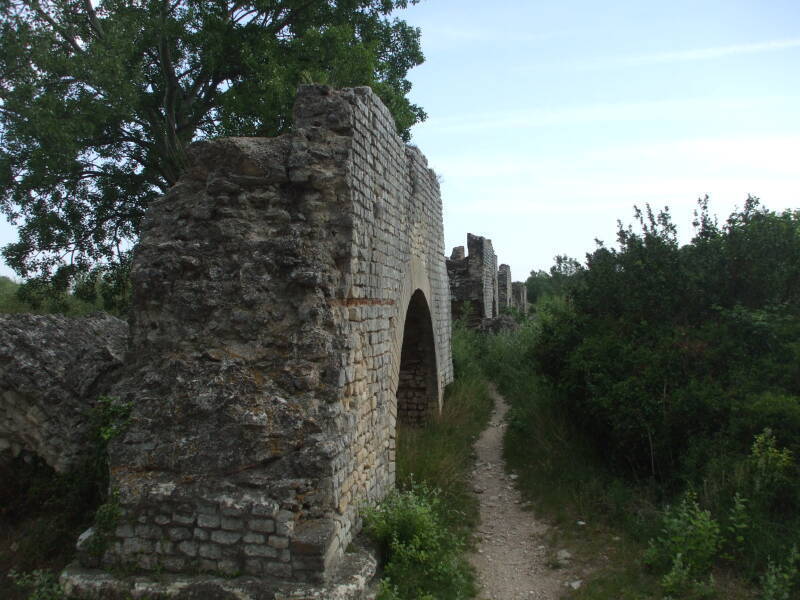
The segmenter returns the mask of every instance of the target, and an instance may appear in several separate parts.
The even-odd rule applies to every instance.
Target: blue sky
[[[446,247],[465,244],[467,231],[491,238],[500,261],[511,264],[513,279],[524,280],[532,268],[548,269],[555,254],[565,253],[582,260],[597,238],[614,243],[617,218],[630,223],[633,204],[669,205],[685,242],[691,237],[692,213],[697,197],[709,193],[712,209],[723,218],[751,192],[772,209],[800,208],[800,4],[796,2],[680,2],[482,2],[443,0],[426,0],[404,12],[404,19],[421,28],[426,62],[411,73],[413,100],[425,108],[430,118],[413,131],[413,137],[442,179]]]
[[[660,2],[518,1],[425,0],[398,15],[421,29],[426,62],[411,72],[412,99],[428,111],[429,120],[413,129],[413,139],[442,179],[446,248],[465,244],[467,231],[491,238],[501,262],[510,263],[515,280],[524,280],[531,269],[548,269],[557,253],[582,259],[597,238],[614,243],[617,218],[630,223],[633,204],[669,205],[685,241],[691,236],[691,217],[697,197],[709,193],[712,209],[722,218],[753,193],[771,209],[800,208],[800,3],[793,1]],[[14,240],[13,227],[1,223],[0,242]],[[0,263],[0,275],[11,271]]]

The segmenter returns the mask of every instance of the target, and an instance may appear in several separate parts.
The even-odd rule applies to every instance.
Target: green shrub
[[[786,448],[778,449],[775,436],[770,428],[766,428],[763,432],[756,436],[751,449],[750,460],[753,471],[753,480],[754,494],[768,503],[775,501],[782,495],[791,493],[793,484],[792,477],[795,465],[792,452]]]
[[[746,547],[747,535],[751,527],[751,516],[747,508],[748,500],[738,493],[734,495],[733,504],[729,510],[727,522],[724,531],[724,552],[722,556],[729,561],[733,561],[744,556]]]
[[[396,599],[416,600],[427,597],[442,600],[469,598],[475,592],[470,569],[462,554],[463,547],[461,541],[445,527],[440,516],[444,508],[440,506],[438,494],[422,484],[413,489],[393,492],[379,505],[365,512],[366,531],[378,544],[384,567],[381,600]]]
[[[50,571],[42,570],[35,570],[29,573],[20,573],[12,570],[7,574],[14,582],[16,586],[24,590],[30,590],[26,600],[64,600],[66,597],[60,587],[57,575]]]
[[[790,600],[792,590],[798,582],[799,575],[798,566],[800,563],[800,555],[795,545],[784,563],[780,564],[776,564],[770,560],[767,569],[761,579],[762,592],[761,597],[762,600]]]
[[[655,567],[669,565],[674,569],[677,558],[680,554],[680,570],[684,570],[692,577],[708,574],[722,544],[719,524],[712,517],[709,511],[701,509],[693,492],[687,492],[679,505],[668,508],[664,515],[662,523],[662,535],[651,541],[645,560],[649,564]]]
[[[127,269],[108,271],[99,266],[91,276],[76,281],[71,291],[66,291],[41,280],[33,279],[18,283],[5,276],[0,276],[0,313],[26,313],[45,314],[54,313],[72,316],[79,316],[103,310],[117,316],[125,316],[130,300],[130,288]]]
[[[710,574],[707,581],[700,580],[693,576],[689,565],[685,564],[683,558],[683,554],[679,553],[674,558],[670,571],[661,578],[660,583],[662,589],[669,599],[673,596],[695,600],[713,597],[714,593],[714,579]]]

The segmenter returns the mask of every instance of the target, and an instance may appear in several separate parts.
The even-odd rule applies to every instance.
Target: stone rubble
[[[500,312],[512,308],[513,303],[512,288],[512,283],[510,266],[506,264],[501,264],[499,267],[497,276],[498,294],[498,306]]]
[[[524,282],[512,282],[512,299],[511,303],[513,308],[521,314],[526,315],[528,312],[527,287]]]
[[[467,233],[467,255],[465,255],[464,247],[460,246],[453,249],[451,256],[446,262],[452,308],[453,319],[465,318],[469,324],[475,327],[479,326],[483,319],[492,319],[498,316],[499,307],[497,277],[497,258],[494,252],[491,240]],[[468,302],[469,314],[464,314]]]

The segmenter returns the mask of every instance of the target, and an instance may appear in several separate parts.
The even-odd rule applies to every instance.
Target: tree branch
[[[79,54],[83,54],[83,50],[74,38],[66,33],[41,7],[38,0],[32,0],[31,6],[39,17],[46,21],[51,26],[55,32],[59,34],[64,41],[74,50]]]
[[[90,26],[100,38],[104,38],[104,32],[102,26],[99,21],[95,10],[92,4],[91,0],[84,0],[84,4],[87,14]]]

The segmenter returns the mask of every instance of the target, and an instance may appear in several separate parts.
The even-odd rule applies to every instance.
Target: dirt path
[[[549,526],[536,518],[532,511],[523,510],[521,496],[513,484],[514,476],[505,473],[502,455],[502,441],[506,426],[504,418],[508,407],[495,388],[491,387],[490,391],[496,405],[490,423],[474,446],[477,454],[476,466],[472,475],[472,486],[480,501],[481,524],[478,529],[479,542],[476,552],[470,558],[478,573],[481,590],[480,600],[555,600],[577,582],[570,576],[569,569],[552,569],[547,563],[557,559],[547,547],[546,536]],[[569,557],[562,552],[563,562],[569,562]]]

